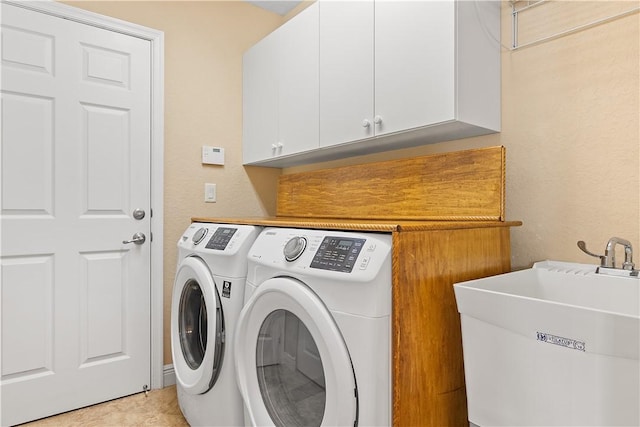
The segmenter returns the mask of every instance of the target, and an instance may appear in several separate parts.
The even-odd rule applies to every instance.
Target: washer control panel
[[[326,236],[320,245],[310,265],[311,268],[315,268],[333,271],[345,272],[350,273],[355,265],[358,257],[367,239],[340,237]]]
[[[248,253],[249,262],[278,269],[278,275],[285,271],[292,271],[327,278],[331,277],[335,278],[349,276],[351,280],[368,280],[379,271],[390,256],[391,248],[391,234],[384,233],[343,231],[339,230],[291,229],[273,227],[264,228]]]
[[[211,237],[206,245],[206,249],[224,250],[227,246],[236,232],[238,228],[224,227],[218,227],[215,231],[212,237]]]
[[[177,242],[178,256],[178,266],[185,259],[191,257],[197,257],[204,262],[212,273],[229,278],[242,278],[247,276],[247,259],[246,255],[263,227],[237,224],[228,224],[197,222],[193,222],[184,232]],[[223,288],[223,297],[225,291]]]
[[[200,253],[213,253],[230,256],[237,252],[241,247],[248,246],[250,247],[257,235],[262,229],[262,227],[243,225],[204,223],[192,223],[183,234],[178,243],[179,250],[188,251],[194,251]]]
[[[205,246],[207,249],[220,250],[224,250],[231,240],[238,228],[226,227],[217,227]],[[201,227],[194,233],[191,240],[195,246],[199,245],[209,233],[209,228],[205,227]],[[189,239],[187,235],[183,236],[183,240]]]

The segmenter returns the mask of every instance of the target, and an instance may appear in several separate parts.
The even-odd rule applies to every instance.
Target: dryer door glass
[[[272,312],[264,321],[259,331],[256,355],[256,365],[260,390],[269,415],[276,426],[320,426],[324,416],[326,400],[324,371],[318,349],[308,329],[298,317],[289,311],[281,309]]]
[[[196,280],[190,280],[184,287],[180,300],[179,311],[179,332],[181,347],[185,360],[191,369],[198,369],[202,362],[207,348],[207,309],[202,291]]]

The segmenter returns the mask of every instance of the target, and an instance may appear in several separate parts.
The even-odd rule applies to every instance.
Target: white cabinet
[[[244,163],[280,167],[487,134],[500,131],[500,1],[396,1],[382,0],[340,1],[324,0],[314,4],[249,50],[244,57]]]
[[[431,1],[395,2],[377,1],[375,5],[375,89],[374,112],[377,118],[375,129],[377,135],[401,131],[455,119],[455,70],[456,3],[452,1]],[[465,27],[459,27],[461,31],[465,31]]]
[[[276,154],[276,145],[278,141],[278,132],[279,126],[278,119],[278,93],[279,85],[277,51],[278,33],[272,33],[246,52],[243,58],[243,162],[248,163],[258,160],[268,159]]]
[[[310,150],[318,147],[319,133],[318,121],[319,101],[318,4],[314,4],[262,40],[246,52],[243,59],[243,163],[247,164],[294,154]]]
[[[320,145],[325,147],[385,135],[395,135],[393,147],[380,143],[362,145],[364,151],[391,148],[494,132],[500,130],[500,69],[499,28],[500,2],[450,1],[364,1],[360,2],[320,2]],[[359,148],[352,147],[356,155]]]
[[[373,122],[374,110],[374,5],[371,1],[325,1],[320,3],[320,80],[321,84],[320,99],[320,146],[329,146],[374,136],[374,126]]]

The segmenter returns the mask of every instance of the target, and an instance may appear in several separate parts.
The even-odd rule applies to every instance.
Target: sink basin
[[[593,265],[550,261],[535,263],[534,268],[493,277],[471,281],[464,284],[456,285],[456,289],[474,292],[494,292],[524,298],[529,298],[556,304],[562,304],[605,312],[615,313],[621,315],[638,316],[640,308],[640,281],[636,278],[611,276],[596,274],[597,266]]]
[[[560,426],[611,425],[640,425],[640,282],[637,278],[596,275],[596,265],[544,261],[527,270],[456,284],[454,288],[461,320],[469,415],[469,421],[478,425],[556,425]]]

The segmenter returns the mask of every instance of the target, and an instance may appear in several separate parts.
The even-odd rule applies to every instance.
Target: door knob
[[[146,237],[143,233],[139,232],[138,232],[133,235],[133,236],[131,240],[123,240],[122,243],[124,244],[128,244],[133,243],[137,245],[141,245],[142,244],[146,241]]]
[[[144,210],[140,208],[138,208],[134,210],[132,214],[133,218],[137,220],[142,220],[145,216],[146,214]]]

